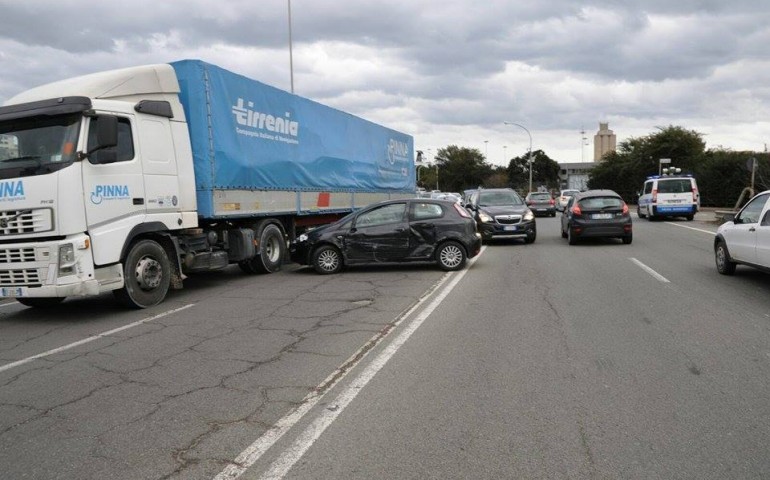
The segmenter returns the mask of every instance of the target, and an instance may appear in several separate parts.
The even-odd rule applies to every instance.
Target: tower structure
[[[616,150],[616,136],[613,131],[608,128],[608,123],[601,123],[600,121],[598,131],[594,137],[594,161],[600,161],[605,153]]]

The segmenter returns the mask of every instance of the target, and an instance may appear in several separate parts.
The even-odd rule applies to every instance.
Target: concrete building
[[[596,163],[594,162],[577,162],[573,163],[560,163],[559,180],[561,190],[567,189],[586,190],[590,171],[595,167]]]
[[[616,136],[613,131],[608,128],[608,123],[601,123],[600,121],[598,131],[594,137],[594,161],[600,161],[605,153],[616,150],[616,142],[617,144]]]

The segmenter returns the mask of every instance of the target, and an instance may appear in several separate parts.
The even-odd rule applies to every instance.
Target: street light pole
[[[514,125],[519,127],[525,130],[529,137],[529,158],[528,162],[529,166],[529,192],[532,192],[533,174],[532,169],[533,171],[532,150],[532,137],[530,131],[524,126],[517,123],[504,121],[503,123],[506,125]]]
[[[291,0],[287,0],[288,8],[288,25],[289,43],[290,65],[290,72],[291,92],[293,95],[294,91],[294,86],[293,63],[293,58],[292,35],[292,31],[291,8]]]

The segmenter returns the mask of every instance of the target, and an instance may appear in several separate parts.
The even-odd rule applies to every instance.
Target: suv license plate
[[[517,226],[505,226],[504,229],[506,231],[515,231],[517,230]]]
[[[610,219],[614,216],[610,213],[600,213],[598,214],[593,214],[592,217],[594,219]]]
[[[23,290],[21,287],[17,287],[13,288],[3,287],[4,288],[0,289],[0,294],[4,297],[19,297],[23,296]]]

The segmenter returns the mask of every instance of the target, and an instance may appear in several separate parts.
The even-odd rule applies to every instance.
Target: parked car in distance
[[[733,275],[738,264],[749,266],[770,272],[770,190],[759,193],[753,197],[732,219],[728,218],[726,222],[719,226],[714,241],[714,247],[716,267],[718,272],[725,275]]]
[[[541,214],[544,215],[554,217],[556,213],[555,201],[549,192],[531,192],[525,197],[525,202],[535,215]]]
[[[611,190],[590,190],[585,192],[580,192],[571,197],[561,217],[561,234],[563,238],[567,238],[570,245],[575,245],[580,239],[592,237],[613,237],[620,238],[624,244],[632,244],[632,221],[628,206],[618,194]]]
[[[451,271],[462,269],[468,259],[477,255],[481,248],[481,237],[471,216],[458,202],[434,199],[413,198],[402,200],[391,200],[370,205],[335,222],[299,235],[290,247],[291,260],[300,264],[310,265],[320,274],[338,273],[344,266],[360,264],[391,263],[422,261],[436,262],[443,270]]]
[[[690,175],[676,175],[666,176],[654,175],[647,178],[645,182],[637,203],[637,213],[640,218],[647,218],[651,221],[663,217],[684,217],[689,221],[693,220],[694,216],[700,207],[700,200],[696,179]]]
[[[525,243],[534,243],[537,233],[534,213],[527,206],[522,198],[511,188],[494,188],[492,189],[479,189],[472,192],[466,207],[473,215],[483,239],[487,241],[494,239],[519,238],[524,239]]]
[[[563,212],[567,204],[571,197],[580,192],[579,190],[573,189],[566,189],[561,191],[557,203],[557,209]]]

